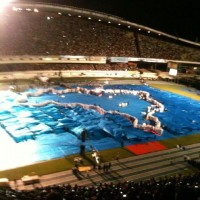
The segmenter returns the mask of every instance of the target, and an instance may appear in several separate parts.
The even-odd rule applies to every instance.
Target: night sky
[[[95,10],[115,15],[139,24],[143,25],[171,34],[175,36],[180,37],[193,41],[200,42],[200,6],[198,6],[198,0],[179,0],[117,0],[31,0],[37,2],[44,2],[62,4]]]

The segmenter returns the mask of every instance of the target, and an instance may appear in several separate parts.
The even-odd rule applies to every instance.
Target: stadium
[[[0,9],[0,79],[1,95],[0,116],[1,148],[0,159],[1,163],[0,172],[0,193],[2,199],[143,199],[199,199],[199,159],[200,105],[199,101],[200,73],[200,44],[195,42],[138,24],[110,14],[70,6],[42,3],[31,3],[13,2]]]

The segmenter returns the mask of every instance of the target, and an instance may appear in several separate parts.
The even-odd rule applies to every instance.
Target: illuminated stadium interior
[[[125,20],[121,18],[103,13],[71,7],[39,3],[11,3],[0,10],[0,52],[0,85],[1,89],[0,112],[0,171],[20,167],[75,155],[81,156],[85,153],[124,148],[135,156],[169,149],[162,141],[195,135],[200,133],[200,104],[199,100],[200,78],[200,44],[180,38],[137,24]],[[151,86],[156,84],[168,86],[186,85],[181,92],[195,95],[196,99],[186,95],[181,95]],[[154,150],[148,149],[141,149],[147,144],[153,144],[157,145]],[[26,189],[24,185],[21,189]]]

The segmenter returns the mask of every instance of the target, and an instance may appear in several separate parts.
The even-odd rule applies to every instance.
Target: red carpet
[[[167,149],[167,148],[158,142],[157,141],[155,142],[150,142],[141,144],[137,144],[128,146],[126,146],[126,148],[135,154],[138,155],[144,154],[157,151],[163,150]]]

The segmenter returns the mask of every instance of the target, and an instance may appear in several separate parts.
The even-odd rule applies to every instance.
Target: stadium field
[[[198,97],[197,91],[190,88],[185,88],[182,86],[171,84],[166,88],[165,84],[155,84],[150,83],[150,86],[155,86],[155,88],[166,90],[170,90],[170,92],[161,91],[152,87],[147,86],[140,86],[136,84],[132,85],[127,85],[127,82],[125,80],[125,85],[112,85],[111,82],[112,87],[119,88],[135,90],[144,90],[150,91],[151,95],[163,103],[166,107],[166,111],[162,113],[156,113],[162,123],[173,123],[168,126],[172,129],[172,131],[165,127],[162,136],[156,136],[151,133],[143,133],[139,130],[134,130],[134,135],[131,131],[127,131],[130,136],[126,135],[126,137],[123,141],[125,146],[132,144],[149,142],[154,141],[159,141],[163,144],[168,147],[166,148],[171,148],[180,141],[184,145],[192,143],[195,143],[197,138],[200,131],[198,122],[199,114],[199,101],[189,99],[189,98],[178,95],[171,93],[171,92],[177,92],[179,95],[183,91],[182,95],[189,94],[195,98]],[[73,145],[68,143],[63,140],[64,134],[62,133],[51,134],[51,140],[47,140],[47,134],[41,134],[41,137],[36,135],[37,139],[35,140],[29,139],[26,141],[22,140],[22,141],[16,143],[20,148],[17,150],[19,154],[23,155],[24,159],[24,148],[25,146],[35,154],[35,157],[31,156],[35,159],[35,163],[40,162],[39,165],[48,165],[49,170],[41,171],[42,167],[35,167],[39,164],[34,164],[27,160],[22,159],[27,162],[27,163],[22,163],[19,165],[27,165],[28,161],[31,165],[22,168],[22,169],[35,171],[39,170],[38,174],[51,173],[57,171],[61,171],[71,167],[73,164],[73,155],[71,157],[70,154],[79,154],[79,148],[81,143],[79,135],[84,123],[82,123],[81,127],[79,123],[80,130],[75,130],[71,131],[71,138],[66,139],[71,142],[76,142]],[[103,152],[109,151],[110,155],[114,155],[114,152],[116,152],[116,148],[122,153],[119,153],[125,157],[130,156],[134,156],[134,154],[128,151],[123,148],[120,148],[121,144],[121,134],[126,133],[130,124],[125,125],[120,127],[121,132],[117,133],[113,131],[115,127],[113,124],[108,124],[106,120],[102,120],[102,116],[100,116],[102,125],[103,123],[107,127],[106,132],[104,128],[103,136],[106,136],[106,144],[105,139],[101,134],[102,129],[96,129],[95,132],[98,132],[98,137],[91,134],[90,139],[86,139],[86,151],[90,151],[91,144],[96,150],[101,151],[105,161],[107,161],[111,158],[105,154],[105,156]],[[118,109],[122,111],[126,111],[130,114],[134,115],[133,111],[128,111],[131,106],[135,107],[135,105],[130,105],[133,103],[130,103],[133,96],[128,95],[123,96],[118,95],[116,99],[110,103],[110,99],[106,95],[105,100],[106,103],[101,105],[105,109],[112,108],[113,104],[114,105],[113,109]],[[55,149],[60,149],[57,151],[49,150],[47,147],[49,142],[54,145],[52,142],[53,140],[58,142],[59,148],[55,146]],[[141,113],[146,107],[143,102],[141,103],[138,101],[137,105],[141,104],[142,105],[139,109],[139,111],[137,114],[139,119],[142,120]],[[125,108],[117,108],[114,106],[118,106],[120,102],[126,100],[130,104]],[[89,117],[93,114],[88,111],[85,114],[85,111],[79,109],[79,111],[73,109],[73,112],[79,112],[78,116],[79,115],[88,115]],[[102,100],[98,102],[99,97],[94,96],[96,104],[101,104]],[[115,120],[115,122],[120,119],[105,116],[111,121]],[[84,96],[84,100],[88,101],[88,103],[95,101],[93,99],[91,100]],[[73,98],[77,99],[77,96],[71,95],[71,102],[75,101]],[[55,108],[51,107],[45,107],[40,109],[40,111],[48,108],[50,110]],[[67,162],[62,168],[58,163]],[[47,98],[47,95],[38,98],[43,100]],[[28,159],[29,155],[27,150],[26,153],[26,158]],[[176,119],[178,114],[181,116],[180,119]],[[64,101],[65,98],[60,98],[59,102],[60,101]],[[140,140],[135,140],[135,134]],[[170,115],[172,110],[175,117]],[[95,119],[96,117],[99,122],[99,116],[95,115]],[[23,114],[27,115],[27,112],[22,111]],[[30,121],[30,116],[22,116],[29,118]],[[6,169],[2,169],[2,173],[4,174],[4,170]],[[59,97],[53,97],[54,100]],[[38,117],[36,114],[34,120]],[[20,155],[17,160],[20,161]],[[86,125],[87,123],[83,126],[88,128]],[[38,155],[42,156],[39,159]],[[179,106],[176,105],[177,101]],[[142,135],[142,137],[138,137],[138,136]],[[61,139],[57,139],[60,137],[61,135]],[[12,137],[12,143],[14,144]],[[72,147],[74,148],[70,148],[70,144]],[[13,145],[11,148],[15,148]],[[49,161],[44,163],[43,161]],[[179,99],[175,101],[174,99]],[[175,127],[173,129],[170,127]],[[50,152],[52,154],[47,154]],[[90,118],[87,121],[92,119]],[[174,109],[176,106],[176,110]],[[191,138],[195,138],[194,140]],[[40,141],[40,143],[36,142]],[[13,164],[11,160],[12,166]],[[37,170],[33,169],[36,168]],[[136,99],[134,101],[138,100]]]

